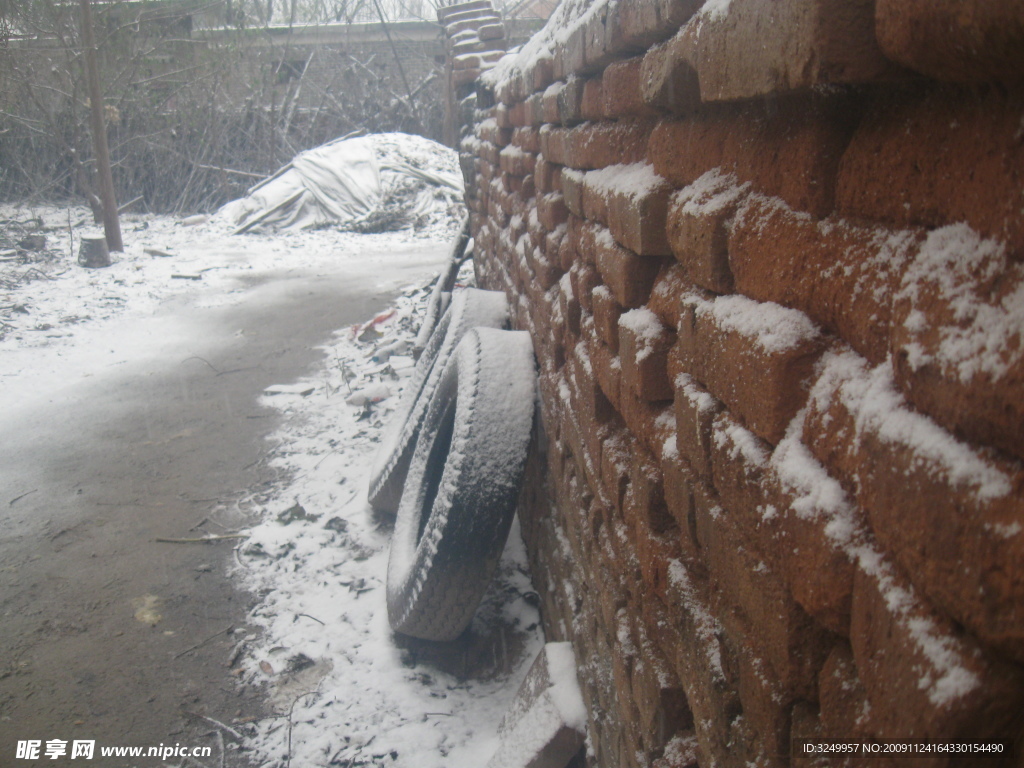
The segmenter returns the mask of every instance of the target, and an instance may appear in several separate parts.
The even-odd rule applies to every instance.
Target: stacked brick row
[[[489,0],[472,0],[438,8],[437,17],[442,29],[446,63],[447,95],[444,131],[444,142],[453,147],[457,139],[457,129],[460,122],[456,112],[455,103],[471,92],[473,85],[482,72],[494,66],[504,55],[507,47],[505,26]]]
[[[1019,740],[1024,699],[1024,181],[1024,14],[1014,2],[963,0],[952,10],[925,0],[712,0],[627,0],[567,3],[538,37],[483,79],[474,132],[461,143],[479,283],[508,293],[516,324],[533,335],[542,395],[541,453],[532,464],[520,513],[549,639],[573,642],[589,715],[588,762],[600,766],[888,765],[885,759],[808,760],[790,750],[793,738],[961,740]],[[896,765],[971,766],[980,759],[943,755],[893,761]]]

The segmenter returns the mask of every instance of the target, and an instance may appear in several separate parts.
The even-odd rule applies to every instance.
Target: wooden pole
[[[81,12],[82,35],[91,112],[91,129],[97,164],[97,180],[103,211],[104,229],[109,251],[123,252],[123,245],[111,170],[109,150],[105,124],[104,106],[100,85],[96,46],[94,36],[91,13],[90,0],[80,0]]]

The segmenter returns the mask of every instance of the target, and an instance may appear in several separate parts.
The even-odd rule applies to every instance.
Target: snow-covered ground
[[[245,682],[265,686],[277,716],[235,725],[260,764],[268,766],[383,765],[454,768],[484,765],[495,748],[499,721],[543,641],[519,531],[515,525],[496,579],[468,635],[447,647],[395,638],[387,626],[384,592],[390,525],[373,517],[366,503],[366,476],[385,424],[414,365],[407,355],[382,353],[414,338],[430,287],[412,286],[368,325],[340,329],[325,349],[324,363],[301,381],[283,381],[267,390],[263,403],[281,410],[283,421],[268,451],[280,479],[272,491],[258,496],[258,520],[238,547],[236,579],[260,597],[250,621],[261,630],[239,640]],[[364,235],[327,230],[231,236],[229,223],[203,218],[186,223],[152,215],[123,217],[126,248],[107,269],[79,268],[75,258],[85,209],[4,209],[0,219],[22,221],[38,216],[47,227],[49,256],[6,254],[0,262],[0,397],[8,410],[44,399],[90,376],[145,355],[166,354],[167,347],[137,330],[152,315],[190,306],[221,306],[237,301],[248,289],[245,276],[288,271],[297,265],[334,274],[347,269],[358,275],[387,273],[418,244],[451,242],[459,221],[436,222],[423,230]]]

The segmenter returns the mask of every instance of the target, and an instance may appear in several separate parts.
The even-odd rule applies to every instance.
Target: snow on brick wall
[[[588,716],[587,764],[609,768],[804,764],[791,751],[793,738],[1018,740],[1024,696],[1024,147],[1024,9],[1009,0],[962,0],[957,14],[925,0],[564,0],[546,28],[478,80],[475,122],[463,128],[462,154],[480,284],[507,292],[516,327],[530,331],[539,360],[543,450],[531,463],[521,516],[549,639],[572,642]],[[927,765],[973,765],[972,759],[937,756]]]

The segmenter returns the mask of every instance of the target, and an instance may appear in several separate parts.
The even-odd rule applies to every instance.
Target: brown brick
[[[574,404],[580,410],[581,418],[594,420],[601,424],[609,422],[613,418],[614,410],[598,384],[593,368],[582,345],[577,345],[570,353],[567,361],[566,380],[576,400]]]
[[[591,359],[600,387],[616,410],[621,410],[621,366],[619,358],[606,345],[598,344],[590,349]]]
[[[722,410],[722,403],[704,389],[686,374],[681,374],[675,379],[676,395],[674,404],[676,416],[676,444],[679,454],[689,465],[699,478],[711,482],[711,448],[712,426],[716,417]]]
[[[634,445],[630,473],[630,478],[625,511],[628,524],[633,528],[641,526],[659,536],[666,535],[675,537],[678,533],[676,522],[668,510],[665,498],[664,483],[659,462],[640,445]]]
[[[591,265],[582,261],[577,261],[569,272],[574,295],[580,303],[581,307],[589,313],[593,311],[592,294],[595,287],[601,283],[601,277],[597,270]]]
[[[767,492],[771,446],[746,429],[726,410],[716,415],[712,423],[709,448],[712,482],[726,508],[730,510],[734,527],[745,543],[764,558],[775,549],[774,528],[770,523],[771,516],[764,513],[769,500]]]
[[[795,599],[813,617],[831,631],[848,637],[854,566],[848,551],[856,532],[867,529],[864,513],[855,507],[835,478],[831,478],[794,434],[786,438],[773,454],[768,474],[766,503],[762,512],[765,525],[772,530],[774,546],[766,554],[774,567],[782,573]]]
[[[556,97],[559,113],[559,121],[567,127],[583,121],[582,110],[583,91],[587,80],[581,77],[573,76],[568,78],[564,85],[558,92]]]
[[[609,287],[619,304],[626,308],[635,308],[644,305],[650,296],[650,292],[661,265],[661,260],[654,258],[641,256],[617,244],[609,231],[605,228],[597,240],[596,263],[604,283]]]
[[[792,695],[813,698],[816,674],[828,651],[827,635],[816,626],[791,597],[778,574],[771,571],[765,562],[745,546],[744,538],[739,533],[734,513],[721,507],[710,508],[698,503],[695,508],[697,533],[709,572],[713,607],[730,634],[746,648],[754,648],[767,661],[783,688]]]
[[[621,381],[620,386],[620,400],[616,407],[629,430],[654,456],[660,457],[669,434],[671,433],[671,404],[663,401],[653,402],[641,399]]]
[[[640,80],[638,89],[643,102],[653,108],[684,114],[690,113],[700,107],[700,86],[697,72],[686,58],[685,49],[687,42],[680,33],[670,40],[653,47],[643,56]]]
[[[557,124],[561,122],[561,118],[558,105],[558,95],[564,86],[562,82],[551,83],[542,95],[542,111],[545,124]]]
[[[614,238],[622,245],[640,255],[651,256],[668,256],[672,254],[666,234],[666,221],[669,197],[672,190],[666,181],[653,172],[653,168],[646,164],[636,164],[628,166],[617,166],[613,169],[591,172],[587,178],[595,177],[596,185],[605,190],[608,203],[608,224]]]
[[[713,169],[692,184],[672,196],[667,219],[667,234],[672,251],[693,283],[719,294],[732,293],[733,279],[729,264],[729,229],[737,209],[745,197],[749,185],[738,185],[733,174],[724,175]]]
[[[557,127],[544,126],[540,129],[541,151],[550,162],[565,166],[568,156],[568,137],[570,129]]]
[[[1020,182],[1020,168],[1024,167],[1024,145],[1019,141],[1020,116],[1024,108],[1024,93],[994,87],[971,90],[939,88],[879,96],[858,128],[841,163],[836,204],[841,213],[885,221],[898,226],[940,227],[953,222],[966,222],[981,235],[1006,242],[1012,259],[1019,259],[1024,251],[1024,186]]]
[[[572,214],[579,217],[584,217],[584,207],[583,202],[585,173],[574,169],[563,168],[560,176],[564,202]]]
[[[663,326],[654,313],[645,308],[631,310],[620,317],[618,322],[619,348],[624,384],[631,389],[636,396],[647,401],[672,400],[674,392],[668,376],[667,355],[675,340],[675,335]]]
[[[832,649],[821,670],[818,683],[822,737],[839,739],[864,740],[870,736],[869,723],[870,707],[864,687],[859,678],[852,650],[847,642],[839,641]]]
[[[565,204],[562,192],[552,192],[538,198],[536,208],[540,222],[545,229],[550,231],[565,223],[568,219],[569,211]]]
[[[670,573],[669,602],[663,606],[656,598],[644,602],[645,624],[651,631],[652,638],[675,640],[666,653],[675,663],[694,719],[701,765],[731,765],[729,725],[741,710],[734,682],[727,677],[727,671],[732,665],[727,650],[719,640],[723,632],[721,625],[709,609],[707,584],[680,562],[673,565]],[[671,625],[674,635],[667,638],[662,626]]]
[[[760,192],[780,197],[794,209],[822,218],[832,211],[839,163],[852,131],[851,117],[859,114],[844,98],[823,103],[813,99],[796,99],[779,102],[777,109],[769,113],[748,104],[729,111],[715,110],[696,114],[688,119],[662,121],[655,128],[650,137],[649,155],[657,173],[677,187],[688,186],[709,170],[720,167],[723,173],[734,173],[740,182],[750,182]],[[779,173],[779,168],[787,168],[787,173]]]
[[[596,169],[619,163],[634,163],[644,159],[647,149],[646,144],[652,128],[651,121],[640,119],[632,119],[609,123],[586,123],[570,130],[567,151],[567,161],[562,164],[579,169]]]
[[[743,712],[742,720],[736,730],[742,745],[738,751],[744,752],[747,763],[770,768],[789,767],[788,757],[790,750],[790,713],[793,696],[780,685],[770,665],[760,658],[754,650],[736,653],[737,663],[738,690]]]
[[[608,225],[610,196],[607,188],[598,183],[600,178],[595,171],[584,173],[582,192],[582,198],[583,216],[592,222],[606,227]]]
[[[517,128],[512,131],[511,144],[520,148],[526,152],[534,153],[535,154],[540,152],[540,139],[539,132],[536,128],[531,127],[527,128]]]
[[[672,36],[693,14],[703,4],[698,0],[620,0],[617,16],[622,38],[626,43],[639,49],[645,49],[653,44]]]
[[[686,276],[681,266],[675,262],[664,265],[655,281],[647,307],[656,315],[663,324],[674,330],[678,327],[680,310],[681,312],[680,296],[691,289],[692,285]]]
[[[645,738],[648,748],[659,752],[665,750],[673,736],[681,731],[691,730],[693,726],[693,716],[688,707],[684,689],[671,665],[656,645],[647,635],[643,622],[637,622],[633,639],[638,651],[632,677],[632,693],[638,709],[640,732]]]
[[[964,225],[955,225],[930,232],[915,260],[903,274],[903,284],[893,309],[892,344],[897,382],[910,401],[918,408],[955,433],[981,445],[992,445],[1019,459],[1024,459],[1024,349],[1020,332],[1024,317],[1024,266],[1010,261],[1002,244],[983,240]]]
[[[641,116],[651,116],[658,113],[643,100],[641,72],[644,57],[639,56],[609,64],[602,75],[603,114],[608,117]]]
[[[479,137],[482,141],[486,141],[503,148],[511,142],[513,131],[510,127],[501,127],[493,117],[480,123],[477,128]]]
[[[1024,557],[1024,472],[1018,463],[1010,463],[960,442],[929,419],[911,410],[893,387],[890,369],[885,365],[872,369],[854,353],[827,356],[812,394],[802,439],[815,456],[843,483],[866,513],[880,542],[891,552],[922,594],[983,641],[1018,661],[1024,660],[1024,574],[1017,565]],[[947,565],[952,561],[960,564],[955,570]]]
[[[741,296],[727,296],[708,301],[691,294],[683,301],[694,309],[694,323],[691,331],[681,320],[676,351],[680,356],[683,368],[728,406],[747,428],[772,444],[778,443],[792,418],[804,403],[810,376],[823,347],[823,339],[803,313],[769,304],[759,304]]]
[[[876,28],[881,48],[891,59],[935,79],[958,82],[1019,81],[1024,70],[1024,24],[1019,5],[1011,0],[972,0],[952,6],[938,5],[922,0],[878,0],[876,7]]]
[[[1024,690],[1019,671],[989,659],[969,636],[964,635],[917,596],[916,592],[879,552],[865,551],[855,578],[851,633],[853,655],[871,707],[871,728],[881,738],[926,739],[939,741],[974,740],[1009,736],[1011,722],[1019,715]]]
[[[600,120],[604,117],[603,82],[601,76],[596,76],[586,80],[584,85],[580,108],[582,119],[588,121],[596,121]]]
[[[803,311],[823,327],[839,335],[873,363],[883,362],[888,354],[893,299],[902,274],[923,235],[917,231],[858,226],[834,217],[818,223],[772,200],[753,195],[742,206],[729,233],[728,257],[737,290],[755,299],[777,303]]]
[[[828,84],[867,82],[894,75],[894,68],[882,54],[874,35],[874,3],[869,0],[783,0],[766,8],[756,0],[733,0],[725,14],[702,13],[687,25],[691,49],[687,56],[700,75],[701,98],[705,101],[733,100],[810,88]]]
[[[549,161],[542,155],[538,155],[534,168],[534,179],[537,191],[543,194],[555,191],[561,192],[561,187],[560,166],[554,164]]]
[[[517,147],[511,145],[502,149],[499,156],[499,164],[502,170],[511,175],[520,177],[533,173],[535,164],[536,156],[532,153],[524,151]]]
[[[619,351],[619,333],[618,322],[623,310],[615,300],[607,286],[602,285],[595,288],[593,292],[593,312],[595,327],[600,338],[616,355]]]
[[[679,534],[681,557],[689,568],[699,564],[699,546],[697,542],[694,513],[694,495],[692,489],[692,476],[688,467],[677,451],[670,448],[662,453],[661,464],[664,487],[664,495],[666,506],[676,523]]]

